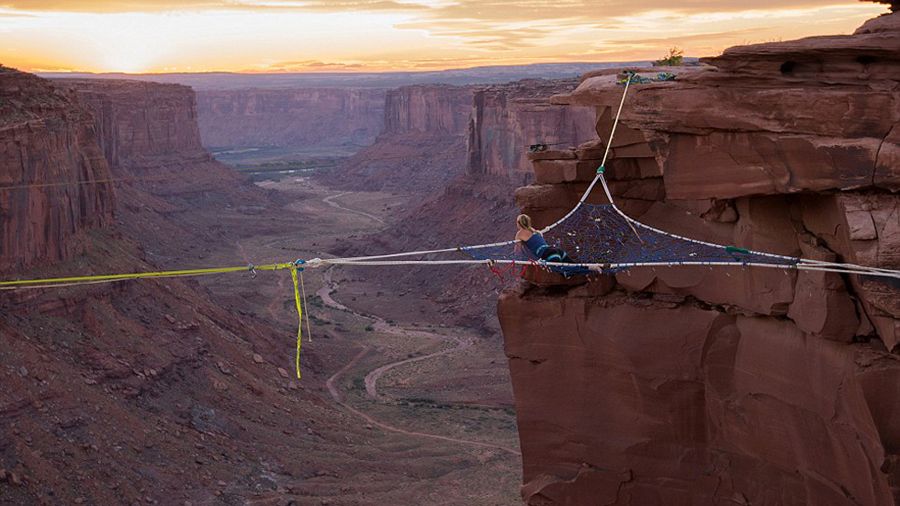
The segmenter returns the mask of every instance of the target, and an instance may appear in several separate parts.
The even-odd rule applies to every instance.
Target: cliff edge
[[[97,144],[97,135],[90,115],[81,108],[73,95],[54,88],[48,81],[10,69],[0,68],[0,169],[0,234],[0,272],[19,272],[39,263],[50,263],[68,258],[82,247],[82,232],[111,222],[114,206],[114,197],[109,166]]]
[[[523,497],[528,504],[830,504],[893,505],[900,497],[900,426],[896,413],[900,361],[892,352],[900,340],[900,288],[894,283],[835,274],[755,269],[679,267],[635,269],[588,283],[523,285],[502,294],[498,307],[513,382],[524,463]],[[650,225],[690,237],[777,253],[900,269],[900,175],[900,14],[874,18],[851,35],[736,47],[696,68],[674,69],[678,80],[632,87],[606,170],[616,202],[630,215]],[[598,138],[575,149],[533,154],[535,184],[517,190],[517,202],[541,227],[566,214],[586,187],[599,163],[622,91],[613,72],[588,74],[574,92],[552,98],[554,103],[598,107]],[[602,192],[595,192],[590,202],[603,202]]]

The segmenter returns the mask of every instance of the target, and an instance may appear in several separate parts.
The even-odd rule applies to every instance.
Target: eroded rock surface
[[[98,137],[90,115],[80,106],[74,95],[54,88],[49,81],[9,69],[0,69],[0,272],[24,269],[38,263],[50,263],[67,258],[80,248],[83,231],[111,222],[114,205],[114,197],[109,166],[97,144]]]
[[[473,87],[442,85],[418,85],[402,87],[388,92],[384,101],[383,130],[372,145],[362,149],[332,173],[324,175],[324,179],[332,186],[355,190],[400,190],[417,193],[429,193],[445,186],[448,182],[462,174],[466,155],[465,135],[472,102]]]
[[[466,173],[471,176],[486,176],[490,179],[503,179],[527,183],[531,175],[526,148],[532,145],[543,144],[556,149],[576,146],[593,137],[596,112],[593,107],[561,106],[547,103],[547,96],[568,91],[575,85],[575,81],[559,80],[526,80],[479,89],[474,95],[474,102],[468,132],[468,148]]]
[[[498,309],[510,359],[524,459],[523,496],[528,504],[858,504],[887,505],[899,500],[894,389],[900,369],[894,350],[900,339],[900,286],[895,282],[824,272],[797,272],[772,269],[681,267],[635,269],[586,284],[526,284],[501,296]],[[649,225],[694,238],[788,255],[898,269],[900,217],[895,157],[900,109],[900,14],[872,19],[854,34],[732,48],[701,66],[675,69],[676,81],[633,86],[606,167],[611,190],[621,209]],[[588,74],[573,93],[555,96],[553,103],[598,107],[597,139],[575,148],[532,155],[536,183],[516,191],[517,203],[543,227],[564,215],[584,191],[602,157],[622,89],[612,72]],[[588,202],[606,201],[599,189]]]
[[[385,91],[381,89],[326,88],[291,88],[279,89],[203,90],[197,92],[198,125],[205,145],[212,147],[253,147],[268,146],[298,148],[315,146],[325,148],[349,145],[364,146],[372,143],[382,129]]]

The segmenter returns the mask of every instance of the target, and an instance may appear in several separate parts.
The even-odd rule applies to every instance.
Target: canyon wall
[[[373,145],[361,151],[328,178],[331,183],[352,189],[373,188],[396,188],[428,193],[446,187],[449,182],[460,176],[503,184],[518,185],[528,181],[531,171],[527,155],[529,145],[539,143],[561,146],[576,146],[594,136],[596,110],[593,106],[565,106],[549,103],[547,97],[575,88],[577,81],[530,79],[500,85],[463,87],[443,85],[410,86],[388,91],[385,103],[384,130]]]
[[[200,141],[194,93],[190,88],[180,85],[118,80],[76,80],[62,79],[53,81],[60,87],[74,91],[94,116],[100,144],[111,167],[121,175],[137,175],[145,169],[172,161],[182,162],[187,159],[201,161],[210,159]]]
[[[466,173],[471,176],[487,176],[492,179],[499,178],[520,184],[527,183],[532,172],[527,155],[529,146],[540,143],[558,149],[576,146],[595,137],[596,112],[594,106],[563,106],[549,103],[546,97],[569,90],[577,84],[576,80],[526,80],[483,88],[476,90],[468,132]]]
[[[329,427],[338,413],[277,372],[293,363],[283,339],[296,329],[254,311],[251,300],[260,296],[259,287],[207,289],[209,278],[128,281],[0,293],[0,487],[1,504],[198,504],[216,502],[224,493],[211,477],[243,476],[241,484],[227,491],[229,502],[247,503],[276,492],[267,467],[259,465],[259,456],[299,477],[315,473],[295,457],[309,451],[309,438],[284,438],[314,418]],[[236,244],[256,234],[272,233],[298,220],[265,192],[211,159],[200,147],[192,92],[188,87],[83,81],[51,82],[4,69],[0,73],[0,185],[39,184],[64,185],[31,188],[20,194],[0,189],[0,226],[4,279],[201,267],[245,260]],[[302,421],[269,409],[289,396],[291,405],[308,405]],[[316,381],[318,365],[313,349],[304,354],[304,382]],[[112,220],[112,190],[108,178],[113,177],[118,207]],[[230,278],[240,283],[249,281],[249,274]]]
[[[137,209],[139,201],[146,205],[159,205],[159,210],[167,209],[172,210],[207,205],[194,200],[241,194],[251,200],[262,192],[251,190],[249,181],[214,159],[202,145],[194,90],[182,85],[120,80],[60,79],[53,81],[56,86],[74,93],[92,114],[99,143],[114,175],[124,180],[118,186],[118,191],[127,197],[123,199],[123,210]],[[149,195],[182,195],[179,207],[173,207],[173,201],[163,203]]]
[[[329,184],[341,188],[357,190],[397,190],[425,193],[438,191],[463,172],[466,154],[465,134],[471,109],[473,88],[469,87],[442,85],[419,85],[398,88],[387,93],[384,103],[383,123],[384,129],[372,145],[361,150],[335,170],[322,176]]]
[[[575,146],[595,131],[596,107],[548,104],[552,94],[574,91],[578,80],[528,80],[485,88],[415,87],[397,90],[397,98],[387,103],[405,104],[401,110],[388,116],[386,133],[371,147],[361,152],[359,156],[375,152],[384,153],[384,178],[400,177],[396,184],[417,178],[427,178],[424,183],[415,185],[416,190],[429,189],[425,199],[389,227],[388,232],[371,237],[363,247],[352,250],[353,255],[439,248],[454,245],[485,243],[509,238],[515,233],[514,218],[518,211],[512,196],[514,189],[531,174],[527,143],[537,140]],[[482,265],[462,270],[457,266],[424,269],[413,267],[397,272],[366,270],[366,276],[385,276],[384,281],[392,286],[404,286],[428,299],[440,301],[440,310],[447,322],[496,330],[497,325],[492,305],[495,295],[504,284]],[[441,173],[407,173],[416,166],[405,166],[406,160],[390,160],[396,154],[395,139],[408,133],[391,136],[387,133],[402,130],[394,125],[417,125],[418,132],[427,131],[418,149],[424,164],[433,164],[435,159],[445,161]],[[454,115],[427,115],[426,110],[449,110],[444,106],[432,108],[431,103],[447,104],[447,93],[453,93]],[[437,149],[450,139],[446,152]],[[549,122],[546,126],[540,121],[543,116]],[[360,188],[378,185],[376,181]]]
[[[385,97],[385,90],[358,88],[292,88],[280,89],[202,90],[197,92],[197,105],[199,125],[204,145],[210,147],[335,147],[347,145],[364,146],[371,144],[382,129]]]
[[[383,136],[392,136],[419,133],[423,134],[457,136],[464,132],[467,127],[469,115],[469,102],[472,94],[468,88],[445,85],[432,85],[428,86],[412,86],[389,90],[385,95]]]
[[[498,307],[513,382],[524,463],[523,497],[528,504],[618,504],[889,505],[900,499],[900,426],[896,413],[900,360],[894,352],[900,336],[900,286],[896,281],[822,272],[744,268],[675,267],[638,269],[587,279],[562,280],[543,274],[502,295]],[[851,36],[822,37],[733,48],[699,68],[676,69],[677,81],[632,86],[606,171],[612,193],[622,210],[650,226],[699,239],[787,255],[900,269],[900,198],[896,195],[900,162],[900,14],[873,19]],[[517,190],[517,203],[542,227],[566,214],[594,176],[623,89],[612,72],[590,73],[573,93],[554,97],[555,104],[599,107],[598,138],[575,149],[533,154],[535,184]],[[596,189],[588,202],[605,203],[603,193]]]
[[[97,134],[91,117],[71,94],[54,88],[49,81],[9,69],[0,68],[0,272],[19,272],[38,263],[52,263],[67,258],[81,247],[82,231],[108,223],[112,218],[114,199],[109,167],[97,142]]]

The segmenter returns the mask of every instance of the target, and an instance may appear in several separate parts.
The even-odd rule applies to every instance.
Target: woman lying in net
[[[531,256],[548,262],[567,263],[575,263],[564,250],[554,247],[548,245],[540,232],[533,228],[531,218],[525,214],[520,214],[517,218],[516,222],[517,226],[517,232],[515,238],[517,242],[517,247],[524,247]]]

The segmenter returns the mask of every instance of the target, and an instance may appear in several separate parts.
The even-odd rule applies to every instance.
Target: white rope
[[[363,261],[390,258],[395,258],[409,256],[415,256],[442,253],[456,252],[468,249],[479,249],[509,245],[515,244],[516,240],[505,241],[493,243],[441,249],[433,250],[426,250],[407,252],[377,255],[353,257],[343,257],[338,260],[357,261]]]
[[[584,203],[590,195],[598,181],[603,182],[603,188],[610,203],[613,203],[613,198],[604,180],[602,172],[598,172],[575,206],[565,215],[554,223],[543,228],[540,232],[545,233],[549,231],[563,222],[573,215]],[[610,134],[600,166],[604,168],[607,161],[627,94],[631,79],[629,76],[626,81],[625,86]]]
[[[697,261],[669,262],[596,263],[572,263],[520,260],[465,259],[443,260],[385,260],[351,261],[344,259],[327,259],[322,262],[337,265],[379,266],[451,265],[503,264],[526,265],[533,265],[541,267],[580,267],[602,271],[618,270],[639,267],[665,267],[696,266],[719,267],[725,266],[734,267],[754,267],[773,268],[787,270],[799,270],[828,272],[885,277],[900,279],[900,271],[878,270],[864,271],[802,263],[794,264],[773,264],[757,262]]]
[[[752,254],[783,260],[790,263],[784,264],[771,264],[756,262],[658,262],[615,264],[581,263],[576,264],[547,262],[541,261],[539,265],[597,268],[655,267],[693,265],[706,266],[747,266],[818,271],[900,278],[900,271],[859,265],[820,261],[756,251],[746,250]],[[516,244],[515,240],[506,241],[453,248],[449,248],[322,260],[322,263],[341,265],[361,265],[376,266],[399,265],[450,265],[500,263],[511,263],[519,265],[534,265],[534,261],[506,260],[423,260],[389,261],[387,259],[426,255],[503,246]],[[695,239],[667,232],[644,224],[628,216],[616,204],[602,171],[599,171],[573,208],[563,217],[539,231],[544,234],[569,219],[586,201],[599,181],[607,198],[615,212],[623,218],[638,238],[643,242],[635,226],[680,240],[715,248],[728,248],[724,245]],[[631,82],[628,77],[624,88],[600,166],[605,168]]]
[[[467,249],[481,249],[516,244],[515,240],[467,246],[455,248],[448,248],[432,250],[425,250],[387,254],[343,258],[340,260],[357,261],[365,261],[404,257],[454,252]],[[626,80],[625,86],[605,150],[601,165],[603,167],[608,159],[614,137],[624,105],[631,79]],[[602,180],[602,173],[598,173],[578,202],[565,216],[551,225],[541,230],[542,233],[548,231],[564,221],[577,211],[590,195],[598,180]],[[610,202],[614,201],[604,182],[604,189]]]

